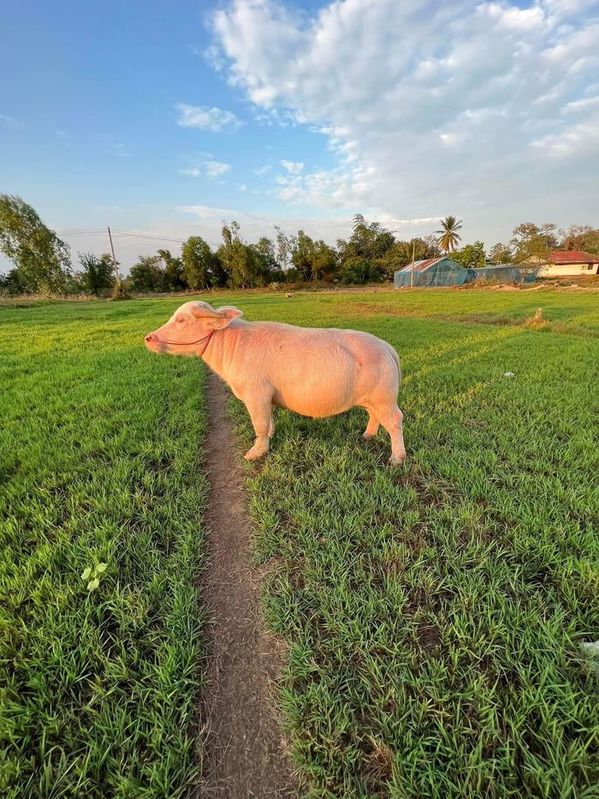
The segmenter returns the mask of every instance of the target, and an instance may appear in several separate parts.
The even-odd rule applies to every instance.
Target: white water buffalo
[[[153,352],[198,356],[229,385],[235,396],[245,404],[255,431],[255,443],[244,457],[251,462],[268,452],[270,439],[274,433],[272,406],[286,408],[302,415],[315,418],[333,416],[356,406],[365,408],[370,416],[363,438],[370,439],[383,426],[391,437],[391,464],[400,464],[405,458],[402,423],[403,416],[396,402],[401,376],[398,355],[389,344],[371,334],[350,330],[322,328],[303,328],[281,323],[242,321],[242,311],[228,306],[215,309],[206,302],[194,301],[183,304],[164,325],[145,337],[146,346]]]

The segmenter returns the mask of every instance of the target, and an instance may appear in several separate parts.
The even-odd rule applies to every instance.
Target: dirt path
[[[210,372],[207,381],[209,424],[207,443],[207,472],[209,483],[206,522],[208,533],[208,565],[204,574],[202,596],[210,619],[208,685],[203,701],[202,723],[206,729],[204,775],[199,797],[226,799],[275,799],[297,796],[273,698],[273,681],[277,679],[282,659],[281,647],[276,638],[265,633],[260,611],[260,579],[251,565],[250,525],[243,488],[243,470],[240,457],[226,413],[227,391],[223,383]]]

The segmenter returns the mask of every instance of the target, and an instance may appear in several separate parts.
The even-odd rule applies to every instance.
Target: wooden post
[[[107,228],[110,245],[113,261],[115,271],[116,285],[118,288],[120,285],[120,275],[116,259],[111,232],[109,225]]]

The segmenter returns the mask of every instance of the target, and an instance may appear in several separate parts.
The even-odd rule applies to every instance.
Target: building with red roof
[[[544,277],[590,275],[595,275],[599,274],[599,255],[574,250],[570,251],[565,251],[555,250],[550,252],[548,258],[544,260],[535,255],[527,260],[528,263],[535,263],[541,266],[539,276]]]

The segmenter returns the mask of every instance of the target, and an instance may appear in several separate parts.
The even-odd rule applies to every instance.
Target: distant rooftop
[[[559,265],[563,265],[575,263],[599,263],[599,255],[595,255],[582,251],[574,251],[553,251],[550,253],[549,260],[552,264]]]
[[[445,260],[447,256],[442,256],[442,257],[426,259],[423,260],[415,261],[413,265],[410,263],[398,270],[400,272],[411,272],[413,267],[414,272],[422,272],[441,261]]]

